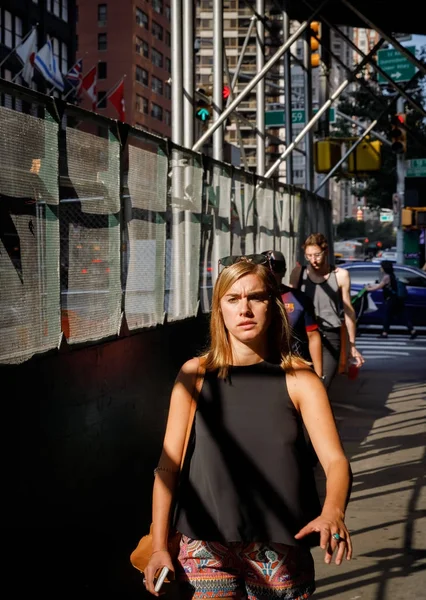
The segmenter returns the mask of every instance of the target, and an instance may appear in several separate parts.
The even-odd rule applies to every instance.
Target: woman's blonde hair
[[[287,371],[292,370],[291,332],[286,313],[277,282],[270,269],[264,266],[242,260],[226,268],[220,273],[214,286],[210,322],[210,347],[204,355],[206,361],[205,365],[207,370],[219,370],[218,376],[224,379],[228,373],[228,368],[233,362],[232,350],[220,305],[221,300],[235,282],[247,275],[254,275],[259,278],[269,295],[269,307],[271,320],[268,329],[268,347],[269,351],[268,360],[281,363],[281,367]]]

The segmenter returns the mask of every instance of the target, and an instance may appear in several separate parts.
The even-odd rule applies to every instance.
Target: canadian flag
[[[21,75],[25,82],[30,85],[33,77],[34,67],[34,62],[35,56],[37,52],[37,30],[33,28],[33,30],[26,40],[22,43],[16,48],[16,53],[19,58],[22,62],[24,66]]]
[[[97,82],[97,66],[95,65],[82,79],[81,88],[85,90],[92,101],[92,110],[95,110],[97,103],[97,88],[96,90]]]
[[[124,88],[124,77],[120,82],[114,89],[111,93],[108,94],[107,97],[116,110],[119,116],[120,121],[125,121],[125,111]]]

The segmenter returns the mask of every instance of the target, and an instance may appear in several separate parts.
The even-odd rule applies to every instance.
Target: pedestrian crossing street
[[[421,334],[413,340],[409,339],[409,335],[397,334],[390,334],[388,339],[378,339],[378,333],[364,333],[356,338],[356,347],[369,362],[373,359],[384,359],[394,357],[411,357],[419,359],[426,359],[426,335]]]

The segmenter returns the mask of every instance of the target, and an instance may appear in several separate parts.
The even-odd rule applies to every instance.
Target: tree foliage
[[[337,109],[366,126],[374,119],[378,119],[378,123],[374,130],[390,140],[391,127],[390,120],[395,113],[398,95],[391,86],[377,86],[377,74],[364,69],[357,81],[356,88],[341,96]],[[395,191],[397,183],[396,156],[387,144],[382,144],[381,148],[382,166],[380,171],[359,175],[353,179],[351,192],[357,197],[364,198],[368,207],[373,210],[392,207],[392,195]],[[421,113],[413,108],[409,103],[405,102],[407,133],[407,148],[406,159],[426,157],[426,126],[425,121]],[[401,84],[415,101],[421,106],[425,106],[425,78],[419,74],[408,84]],[[338,118],[333,131],[333,137],[356,137],[359,133],[356,126],[345,119]],[[426,47],[422,47],[419,59],[424,60],[426,53]],[[346,175],[342,171],[338,178],[342,178]]]

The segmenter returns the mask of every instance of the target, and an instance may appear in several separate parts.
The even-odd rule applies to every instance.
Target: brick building
[[[126,121],[158,135],[170,137],[171,131],[171,95],[170,76],[171,68],[170,45],[170,6],[167,0],[134,0],[124,3],[120,0],[77,0],[78,15],[77,22],[77,57],[83,59],[83,71],[86,72],[97,63],[98,70],[97,89],[98,103],[97,112],[116,119],[117,114],[113,106],[105,100],[105,95],[124,77],[124,95],[126,110]],[[81,107],[91,109],[91,100],[83,93]]]

